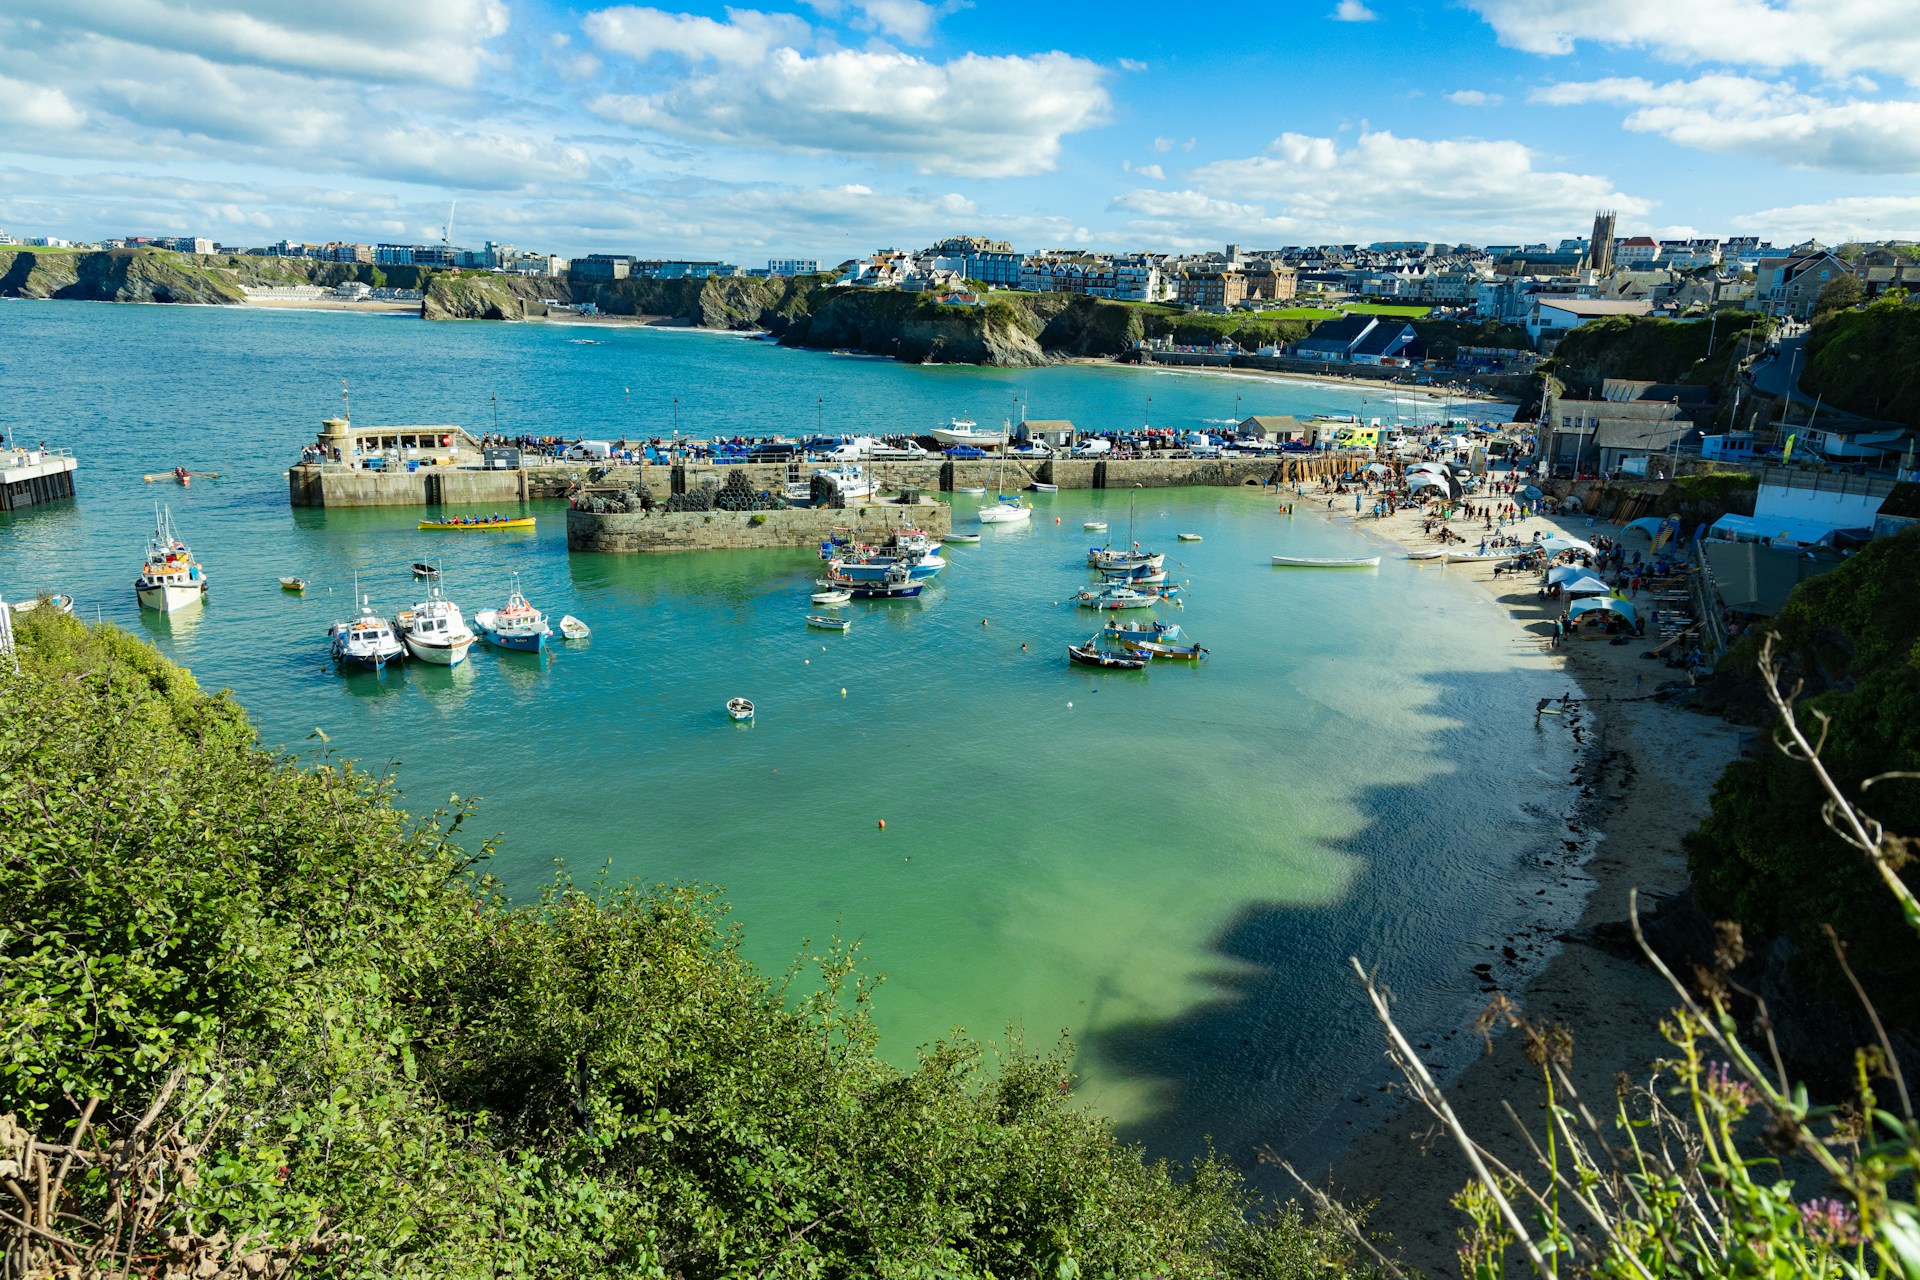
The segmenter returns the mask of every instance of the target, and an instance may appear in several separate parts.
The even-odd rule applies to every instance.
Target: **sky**
[[[726,259],[749,267],[789,256],[836,262],[884,246],[919,248],[963,232],[1007,239],[1020,249],[1182,250],[1384,240],[1507,243],[1586,235],[1597,208],[1617,209],[1621,235],[1761,235],[1776,240],[1920,237],[1920,3],[1915,0],[1269,0],[1261,4],[1015,4],[1000,0],[805,0],[795,4],[649,6],[512,0],[0,0],[0,228],[17,236],[203,235],[230,245],[292,240],[438,242],[452,211],[454,244],[500,241],[539,251]]]

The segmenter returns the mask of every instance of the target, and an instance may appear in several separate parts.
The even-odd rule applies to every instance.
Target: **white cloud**
[[[26,24],[55,32],[76,31],[220,62],[323,74],[341,78],[468,85],[488,60],[486,45],[508,29],[508,11],[502,0],[330,0],[325,4],[296,0],[8,0],[8,14]]]
[[[1124,172],[1135,173],[1142,177],[1155,181],[1164,181],[1166,176],[1163,168],[1160,164],[1140,165],[1135,165],[1130,161],[1123,161],[1122,166]]]
[[[1133,73],[1144,72],[1150,68],[1147,62],[1130,58],[1122,57],[1116,61],[1121,70]]]
[[[59,88],[35,84],[0,75],[0,124],[23,129],[60,133],[76,129],[85,122],[86,116]]]
[[[1659,57],[1681,63],[1720,63],[1781,69],[1804,64],[1834,78],[1877,70],[1920,81],[1920,7],[1907,0],[1688,0],[1683,4],[1668,0],[1466,0],[1493,28],[1504,45],[1539,54],[1568,55],[1580,43],[1644,48]]]
[[[1503,95],[1473,89],[1464,89],[1445,94],[1447,100],[1457,105],[1472,107],[1482,107],[1498,105],[1504,101]]]
[[[1338,21],[1347,22],[1369,22],[1377,19],[1377,14],[1371,10],[1360,0],[1340,0],[1331,17]]]
[[[958,0],[947,0],[939,6],[922,0],[853,0],[852,4],[841,0],[806,0],[809,7],[824,16],[838,19],[846,16],[855,28],[867,31],[878,31],[914,45],[924,45],[931,41],[934,27],[942,15],[964,5]]]
[[[1815,237],[1831,243],[1847,238],[1910,238],[1920,223],[1920,195],[1910,196],[1867,196],[1843,197],[1823,202],[1789,205],[1736,216],[1730,222],[1736,230],[1793,240]]]
[[[1366,131],[1345,147],[1332,138],[1285,133],[1259,156],[1212,162],[1193,171],[1194,190],[1182,192],[1133,192],[1116,200],[1117,207],[1169,224],[1196,219],[1212,239],[1250,229],[1325,238],[1383,235],[1419,235],[1480,241],[1493,237],[1554,235],[1589,221],[1596,207],[1612,207],[1630,218],[1645,216],[1651,202],[1619,190],[1605,177],[1541,168],[1536,153],[1518,142],[1473,139],[1427,140]]]
[[[1155,137],[1152,145],[1155,152],[1164,154],[1171,151],[1176,144],[1174,139],[1161,137]]]
[[[1710,152],[1752,155],[1794,167],[1824,168],[1857,173],[1920,174],[1920,101],[1833,100],[1801,92],[1793,84],[1726,74],[1713,74],[1662,84],[1635,77],[1553,85],[1535,92],[1533,100],[1554,105],[1597,103],[1632,107],[1623,124],[1632,131],[1659,134],[1679,145]]]
[[[583,20],[583,29],[600,47],[641,61],[665,53],[692,60],[709,60],[732,66],[748,66],[762,61],[776,48],[803,48],[812,42],[811,27],[793,15],[729,9],[727,21],[636,6],[624,6],[592,12]]]
[[[1100,66],[1063,53],[992,57],[969,54],[942,64],[899,52],[839,50],[811,57],[790,48],[776,48],[751,67],[729,75],[690,74],[652,95],[600,95],[589,107],[604,118],[680,138],[778,151],[856,155],[909,164],[920,172],[985,177],[1029,175],[1054,169],[1064,136],[1103,123],[1110,105]]]

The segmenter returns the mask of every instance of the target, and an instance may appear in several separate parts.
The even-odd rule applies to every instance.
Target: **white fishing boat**
[[[1009,430],[982,430],[973,420],[954,418],[947,426],[933,429],[930,433],[937,442],[952,446],[971,446],[981,448],[997,448],[1005,445],[1009,437]]]
[[[851,590],[830,588],[818,591],[812,594],[811,601],[816,604],[836,606],[845,604],[851,601],[853,597]]]
[[[1156,571],[1164,567],[1165,554],[1144,551],[1101,547],[1089,549],[1088,562],[1090,567],[1104,571],[1143,568]]]
[[[726,713],[734,720],[738,722],[746,722],[753,720],[755,712],[754,705],[749,699],[737,697],[729,700],[726,704]]]
[[[166,613],[177,611],[199,604],[204,600],[207,584],[206,574],[174,529],[169,508],[156,507],[156,528],[150,539],[142,569],[135,583],[137,599],[140,607]]]
[[[1084,589],[1072,597],[1079,606],[1103,610],[1115,610],[1150,607],[1157,603],[1161,596],[1156,593],[1143,593],[1126,586],[1109,585],[1096,589]]]
[[[564,615],[559,622],[560,631],[565,640],[584,640],[590,637],[591,631],[587,624],[571,615]]]
[[[465,660],[476,638],[457,605],[445,597],[436,581],[430,588],[428,599],[417,604],[398,619],[406,647],[413,657],[433,665],[453,666]]]
[[[1378,568],[1382,557],[1327,558],[1300,557],[1274,555],[1271,560],[1275,567],[1320,568]]]
[[[340,665],[378,671],[391,662],[399,662],[407,652],[405,646],[389,620],[374,613],[367,597],[361,597],[361,613],[353,619],[335,623],[329,631],[331,657]]]

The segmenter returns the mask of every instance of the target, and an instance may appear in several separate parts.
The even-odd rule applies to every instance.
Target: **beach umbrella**
[[[1564,586],[1565,593],[1570,596],[1584,596],[1611,595],[1612,586],[1599,577],[1589,575],[1567,581]]]

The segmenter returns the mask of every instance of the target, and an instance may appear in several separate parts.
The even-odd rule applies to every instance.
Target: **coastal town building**
[[[1538,350],[1547,350],[1567,332],[1591,320],[1620,315],[1643,316],[1652,313],[1652,303],[1642,300],[1606,300],[1535,294],[1528,309],[1525,323],[1529,335]]]
[[[776,277],[792,277],[805,275],[820,274],[821,265],[818,259],[794,258],[769,260],[767,271],[768,275]]]
[[[1756,269],[1755,302],[1758,308],[1770,316],[1805,319],[1810,317],[1821,292],[1837,277],[1852,274],[1852,267],[1825,248],[1786,256],[1761,259]]]
[[[1643,265],[1652,263],[1660,258],[1661,247],[1658,241],[1646,236],[1637,236],[1622,240],[1615,248],[1615,261],[1622,266]]]
[[[1417,356],[1418,332],[1406,320],[1359,313],[1350,313],[1321,324],[1311,334],[1294,345],[1293,352],[1296,358],[1373,365],[1400,363]]]
[[[1174,300],[1184,305],[1200,309],[1228,310],[1240,304],[1247,297],[1247,277],[1236,271],[1194,271],[1178,273],[1174,281]]]

